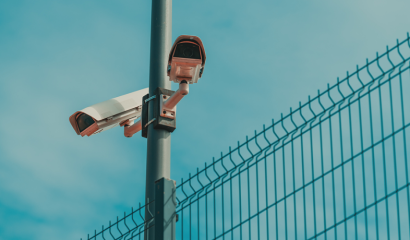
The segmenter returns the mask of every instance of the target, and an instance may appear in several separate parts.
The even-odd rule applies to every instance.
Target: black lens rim
[[[87,114],[83,113],[81,113],[77,115],[76,120],[77,125],[80,132],[82,132],[86,130],[88,128],[95,123],[95,121],[92,117]],[[83,123],[80,123],[79,120],[84,121]],[[83,116],[86,116],[86,118],[81,117]],[[92,124],[91,122],[92,120]]]
[[[173,57],[184,58],[191,59],[195,59],[202,60],[203,62],[202,55],[202,50],[200,46],[200,45],[193,41],[182,41],[177,43],[173,53]],[[187,45],[191,45],[192,53],[192,54],[190,57],[184,56],[184,52],[189,48],[184,47]],[[198,56],[193,57],[191,56],[196,55]],[[195,47],[197,49],[192,49]]]

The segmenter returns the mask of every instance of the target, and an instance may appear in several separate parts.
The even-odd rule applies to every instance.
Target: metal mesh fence
[[[407,38],[385,52],[352,73],[347,72],[347,76],[317,95],[295,109],[263,129],[234,148],[230,147],[228,152],[192,175],[177,186],[178,216],[176,239],[410,239],[410,198],[408,153],[410,149],[410,66],[410,38],[408,33]],[[131,239],[121,234],[121,238],[111,239]]]
[[[87,239],[90,240],[126,240],[130,240],[134,239],[137,240],[144,239],[144,232],[151,228],[155,226],[154,221],[154,215],[152,214],[149,216],[145,216],[145,210],[147,206],[150,208],[156,204],[152,201],[142,207],[140,203],[139,208],[131,210],[131,213],[127,214],[124,211],[124,215],[121,219],[117,216],[116,222],[112,223],[111,224],[111,220],[106,228],[103,224],[101,231],[95,230],[91,237],[88,234]]]

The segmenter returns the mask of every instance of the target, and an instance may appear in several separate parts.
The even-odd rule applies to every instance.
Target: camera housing
[[[118,126],[132,127],[134,120],[141,116],[142,106],[142,99],[144,95],[148,94],[148,88],[140,90],[115,98],[96,104],[76,112],[69,117],[70,122],[77,135],[86,136],[90,136]]]
[[[201,78],[203,73],[205,64],[206,58],[205,50],[202,42],[200,38],[196,36],[182,35],[177,38],[172,47],[170,52],[168,64],[168,68],[167,75],[169,76],[171,81],[178,83],[185,81],[190,84],[197,83],[199,78]]]

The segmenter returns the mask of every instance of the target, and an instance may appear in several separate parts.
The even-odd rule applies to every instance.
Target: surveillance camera
[[[140,122],[134,126],[131,126],[134,121],[141,115],[142,107],[142,99],[144,95],[148,94],[148,88],[140,90],[115,98],[93,105],[75,113],[68,118],[72,126],[78,135],[85,136],[85,135],[90,136],[112,128],[118,126],[132,127],[136,128],[140,127]],[[127,137],[126,131],[124,133]]]
[[[155,104],[153,123],[155,129],[163,129],[173,133],[176,127],[176,106],[184,96],[188,95],[189,91],[189,84],[196,83],[202,76],[205,64],[206,56],[203,44],[200,38],[196,36],[182,35],[177,38],[172,47],[169,54],[167,74],[169,76],[169,80],[179,83],[179,89],[174,92],[166,89],[158,88],[156,90],[155,96],[157,100]],[[143,111],[142,122],[142,136],[147,137],[147,126],[149,122],[146,111]],[[143,109],[148,108],[144,104]],[[137,129],[137,125],[133,128]]]
[[[203,73],[205,64],[206,56],[203,44],[200,38],[196,36],[182,35],[177,38],[172,47],[170,52],[168,64],[168,70],[167,74],[170,78],[170,81],[173,81],[177,83],[184,81],[191,84],[193,83],[197,83],[198,79],[201,78]]]

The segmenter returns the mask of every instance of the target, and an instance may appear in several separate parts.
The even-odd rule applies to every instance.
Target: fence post
[[[155,240],[175,240],[176,213],[176,188],[175,181],[163,178],[156,181],[155,184],[155,213],[154,217],[155,231]]]
[[[159,87],[167,89],[171,89],[171,83],[167,77],[167,63],[169,52],[171,47],[172,33],[172,0],[152,0],[151,33],[150,58],[149,93],[150,97],[155,94],[155,90]],[[164,178],[170,179],[170,151],[171,137],[170,132],[162,129],[154,129],[152,124],[148,125],[147,142],[147,155],[146,178],[146,195],[145,200],[148,205],[148,199],[155,201],[155,181]],[[155,227],[150,227],[152,223],[146,225],[146,230],[144,233],[144,240],[155,240]],[[148,104],[148,121],[152,120],[154,113],[154,104]],[[155,214],[155,206],[147,206],[145,213],[145,218],[147,221],[150,217],[148,210]]]

